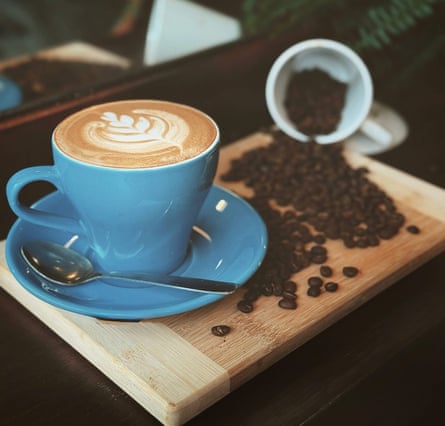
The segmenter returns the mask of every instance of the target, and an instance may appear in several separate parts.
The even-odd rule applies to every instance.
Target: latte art
[[[215,123],[205,114],[189,106],[168,102],[144,100],[133,100],[108,103],[94,106],[78,112],[67,118],[58,125],[54,133],[54,141],[58,148],[66,154],[81,161],[104,166],[130,168],[153,167],[176,163],[195,157],[208,148],[219,137]]]
[[[111,111],[104,112],[100,118],[100,121],[93,121],[86,124],[85,129],[86,137],[94,144],[100,147],[111,149],[124,152],[153,152],[170,148],[175,146],[181,153],[183,150],[183,145],[189,134],[189,125],[180,117],[161,110],[152,110],[136,109],[127,114],[117,114]]]

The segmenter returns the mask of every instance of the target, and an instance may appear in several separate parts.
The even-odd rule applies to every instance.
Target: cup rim
[[[200,152],[193,157],[177,162],[166,164],[152,166],[138,167],[121,167],[110,165],[103,165],[91,162],[81,160],[75,157],[69,155],[59,147],[55,140],[55,133],[58,126],[63,120],[58,123],[52,131],[51,136],[51,144],[53,148],[60,155],[73,162],[86,167],[99,169],[134,173],[151,170],[162,170],[181,167],[203,158],[218,147],[220,143],[220,130],[218,125],[214,119],[210,115],[199,109],[189,105],[167,100],[155,99],[124,99],[102,103],[105,104],[109,104],[125,102],[152,101],[162,103],[177,104],[197,111],[209,120],[213,125],[215,129],[215,137],[206,149]],[[79,113],[86,109],[92,108],[96,105],[91,106],[77,111],[72,114]]]
[[[220,132],[218,127],[216,127],[216,133],[215,138],[209,146],[203,151],[193,157],[183,160],[178,162],[160,165],[141,167],[120,167],[109,165],[102,165],[90,162],[83,161],[74,157],[70,156],[60,149],[58,145],[54,141],[54,136],[51,137],[51,144],[53,148],[58,154],[74,163],[85,167],[113,171],[118,171],[130,173],[146,172],[150,170],[157,171],[165,170],[182,167],[201,159],[216,149],[220,143]]]
[[[338,142],[347,138],[360,128],[361,125],[368,115],[372,105],[373,97],[373,85],[370,73],[368,69],[360,56],[349,47],[342,43],[334,40],[319,38],[315,38],[302,41],[291,46],[282,52],[274,62],[267,75],[265,95],[266,95],[266,105],[273,120],[278,127],[285,133],[292,138],[302,142],[308,142],[311,138],[307,135],[301,132],[287,120],[284,120],[277,107],[277,100],[275,94],[275,86],[282,70],[298,53],[312,49],[323,49],[332,50],[340,53],[353,63],[365,83],[365,98],[363,103],[363,107],[354,123],[341,130],[336,130],[328,134],[320,134],[313,137],[315,141],[321,144],[326,144]]]

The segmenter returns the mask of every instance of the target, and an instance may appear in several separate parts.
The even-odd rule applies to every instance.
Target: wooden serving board
[[[418,225],[422,231],[418,236],[403,232],[377,247],[364,250],[344,248],[340,242],[328,241],[329,263],[335,270],[348,263],[357,266],[362,272],[346,285],[345,278],[334,276],[341,286],[338,292],[314,298],[299,294],[297,310],[284,310],[277,307],[277,297],[261,298],[251,314],[240,313],[235,306],[240,299],[242,290],[214,304],[186,313],[160,319],[132,323],[104,321],[64,311],[42,302],[23,289],[9,272],[4,259],[4,242],[0,243],[0,285],[37,317],[45,323],[164,424],[175,425],[184,423],[251,378],[407,274],[445,249],[445,191],[373,160],[356,154],[348,153],[348,160],[355,166],[364,165],[371,170],[369,177],[395,199],[398,208],[407,218],[408,222]],[[258,133],[222,149],[218,176],[229,168],[231,159],[239,157],[244,151],[269,143],[268,136]],[[228,324],[233,330],[223,338],[211,335],[210,327],[219,324]],[[296,282],[304,282],[308,276],[319,272],[315,265],[295,275]],[[227,184],[218,179],[217,183],[243,195],[247,195],[246,189],[241,183]]]

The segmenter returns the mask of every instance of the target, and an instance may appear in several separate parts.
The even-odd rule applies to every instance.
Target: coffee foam
[[[180,162],[195,157],[208,148],[217,137],[217,128],[213,121],[205,114],[188,106],[169,102],[145,100],[131,100],[97,105],[80,111],[68,117],[57,126],[54,133],[54,142],[62,152],[80,161],[103,166],[129,168],[139,168],[160,166]]]

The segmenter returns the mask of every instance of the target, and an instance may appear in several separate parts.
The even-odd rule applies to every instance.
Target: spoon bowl
[[[63,286],[74,286],[86,284],[96,279],[107,279],[137,283],[152,286],[172,287],[185,290],[208,293],[231,294],[239,287],[234,283],[197,278],[154,273],[132,272],[104,272],[96,271],[89,259],[77,252],[60,244],[47,241],[36,240],[28,242],[21,247],[21,255],[29,267],[34,273],[48,281]]]

